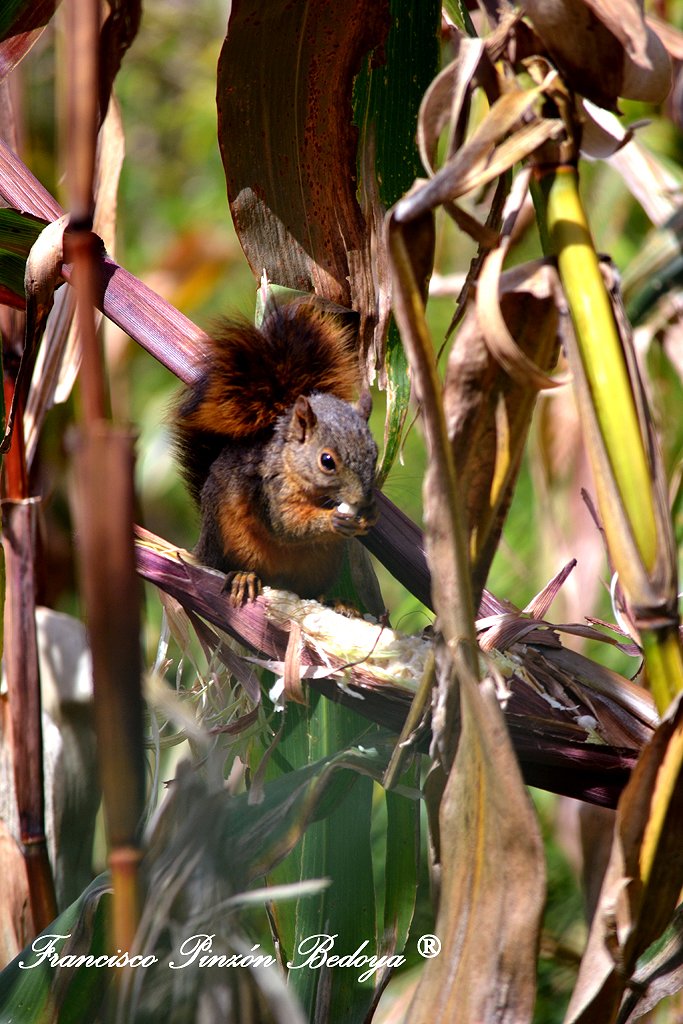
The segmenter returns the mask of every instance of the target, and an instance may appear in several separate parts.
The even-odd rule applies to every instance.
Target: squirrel
[[[260,595],[263,584],[293,591],[302,597],[323,597],[339,574],[347,538],[365,533],[376,520],[373,492],[377,447],[368,427],[372,399],[367,391],[352,405],[358,377],[357,358],[339,321],[306,301],[277,306],[270,299],[260,329],[246,321],[223,321],[203,353],[196,382],[185,390],[176,409],[174,429],[176,452],[190,492],[201,512],[201,532],[193,554],[201,562],[226,573],[231,603],[238,607]]]

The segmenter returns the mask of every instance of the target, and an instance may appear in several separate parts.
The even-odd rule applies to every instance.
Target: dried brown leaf
[[[622,997],[640,954],[664,931],[678,902],[683,875],[683,704],[680,700],[645,749],[620,800],[610,860],[577,982],[566,1017],[566,1024],[589,1024],[598,1019],[606,1024],[616,1019]]]
[[[0,42],[0,79],[4,79],[25,56],[43,32],[53,15],[58,4],[58,0],[25,0],[15,8],[11,24],[7,26]]]
[[[49,312],[52,307],[55,288],[62,279],[61,273],[63,258],[63,235],[68,219],[67,215],[49,224],[43,230],[33,246],[26,262],[25,285],[27,304],[27,333],[30,349],[34,348],[37,344]]]
[[[264,5],[260,0],[241,0],[232,5],[227,35],[218,66],[218,131],[234,225],[256,278],[264,269],[274,283],[317,294],[359,312],[365,343],[369,346],[376,313],[369,236],[356,194],[357,133],[353,124],[352,95],[353,80],[367,54],[383,43],[389,24],[388,4],[356,0],[344,9],[344,17],[325,0],[299,5],[279,0]]]
[[[478,603],[498,541],[514,488],[538,392],[531,375],[517,374],[514,380],[490,350],[490,339],[485,339],[480,317],[482,307],[490,324],[492,306],[497,307],[506,332],[513,332],[516,357],[535,367],[537,379],[553,366],[557,356],[558,336],[558,314],[550,285],[549,266],[531,265],[504,274],[500,279],[500,303],[480,301],[467,312],[449,357],[444,388],[444,405],[449,434],[466,504],[475,597]]]
[[[621,44],[583,0],[528,0],[525,6],[527,14],[568,85],[575,88],[580,94],[609,109],[614,109],[622,84],[624,52]]]
[[[680,27],[670,22],[665,21],[661,18],[652,13],[648,13],[645,19],[647,25],[655,31],[673,59],[678,61],[683,60],[683,32]]]
[[[560,121],[534,118],[520,125],[521,120],[528,115],[544,89],[551,83],[556,74],[552,71],[540,85],[528,90],[522,90],[515,86],[496,100],[471,137],[429,181],[417,187],[394,207],[394,215],[397,222],[405,223],[420,216],[439,205],[463,195],[488,183],[528,156],[546,141],[557,136],[563,130]]]
[[[617,38],[632,57],[644,67],[648,67],[647,52],[647,34],[642,12],[642,4],[634,0],[582,0],[585,4]]]
[[[476,242],[481,250],[487,250],[495,247],[498,242],[498,232],[486,224],[482,223],[464,209],[453,202],[446,202],[443,209],[453,220],[461,231],[465,232]],[[459,294],[462,287],[462,280],[457,290]],[[434,294],[430,286],[430,294]]]
[[[136,37],[139,27],[142,8],[141,0],[108,0],[108,14],[101,29],[99,49],[99,93],[100,117],[104,118],[108,112],[112,87],[124,56]]]
[[[566,383],[565,379],[551,377],[526,354],[515,339],[503,314],[499,298],[502,270],[509,246],[516,217],[521,205],[518,184],[525,193],[525,179],[519,176],[506,207],[506,214],[500,244],[485,257],[479,277],[476,293],[477,318],[487,347],[495,359],[520,386],[539,390],[556,387]],[[555,317],[551,319],[551,325],[557,335],[557,318],[561,308],[559,279],[551,265],[538,261],[516,269],[515,278],[519,294],[528,294],[555,310]],[[518,331],[524,330],[526,322],[524,309],[515,310],[513,303],[508,301],[508,317]],[[526,289],[520,279],[526,275]],[[513,290],[508,288],[508,298]]]
[[[423,165],[432,174],[435,169],[437,146],[443,130],[449,126],[449,138],[445,153],[445,159],[451,158],[458,147],[458,124],[467,100],[468,92],[482,56],[486,53],[483,40],[458,37],[458,49],[456,59],[438,74],[425,94],[418,117],[417,142]]]
[[[77,330],[73,323],[75,304],[72,289],[66,288],[55,294],[55,303],[46,326],[44,341],[39,350],[27,400],[24,422],[27,466],[31,466],[46,413],[53,404],[66,401],[71,393],[80,365],[80,343]],[[113,255],[116,235],[116,200],[125,147],[122,124],[118,104],[113,101],[108,108],[107,115],[100,129],[96,164],[94,230],[101,238],[107,251]],[[98,325],[102,317],[98,312],[95,320]]]
[[[109,318],[139,343],[182,381],[189,384],[196,376],[199,352],[206,339],[205,333],[180,312],[102,252],[98,261],[98,288],[95,303]],[[16,155],[0,139],[0,195],[10,207],[50,221],[58,219],[63,213],[60,206]],[[61,270],[66,281],[71,279],[71,268],[65,265]]]
[[[302,685],[301,662],[301,642],[302,634],[300,624],[292,622],[290,629],[284,663],[284,686],[286,698],[304,706],[308,703]]]
[[[568,85],[601,106],[614,110],[619,96],[656,102],[664,99],[670,87],[670,68],[667,54],[656,33],[644,23],[641,6],[634,0],[529,0],[525,5],[528,16]]]
[[[292,595],[274,592],[240,609],[233,609],[225,592],[224,575],[191,563],[191,556],[138,529],[138,570],[142,576],[176,597],[187,608],[277,664],[281,671],[287,644],[287,627],[293,617],[301,622],[304,635],[303,674],[318,691],[398,733],[405,722],[417,680],[423,678],[433,645],[420,638],[404,636],[359,620],[353,623],[312,602],[297,602]],[[505,703],[505,716],[527,783],[604,805],[614,807],[639,750],[650,736],[657,719],[649,693],[585,657],[557,646],[549,648],[553,627],[541,623],[546,636],[543,648],[528,644],[513,649],[513,657],[495,654],[495,668],[512,695]],[[487,595],[486,605],[490,614],[506,611],[515,625],[521,613]],[[590,740],[586,727],[576,722],[584,716],[596,717],[599,742]],[[349,649],[351,624],[362,631]],[[330,636],[339,634],[340,641],[331,655]],[[331,630],[329,618],[339,623]],[[539,623],[532,623],[537,637]]]
[[[33,370],[36,355],[54,299],[56,287],[62,283],[63,236],[68,217],[63,217],[46,226],[32,247],[27,260],[25,272],[26,316],[25,337],[12,401],[0,450],[5,452],[9,446],[13,429],[15,411],[19,402],[24,403],[26,399],[26,392]]]
[[[662,103],[670,92],[672,84],[672,68],[666,48],[654,29],[647,28],[647,50],[643,63],[629,56],[625,60],[621,95],[627,98],[652,103]]]
[[[75,293],[66,284],[55,291],[54,304],[47,321],[44,343],[39,349],[28,395],[24,417],[24,426],[27,467],[31,467],[35,456],[45,414],[57,398],[60,376],[60,365],[63,359],[64,349],[71,332],[75,307]],[[78,370],[75,369],[68,387],[69,393]]]
[[[572,559],[568,564],[564,566],[529,603],[524,607],[524,612],[538,618],[544,618],[557,594],[567,578],[576,566],[576,559]]]
[[[625,56],[621,96],[653,102],[661,102],[666,96],[671,86],[671,67],[665,42],[643,16],[643,4],[637,0],[585,0],[586,3],[624,46]]]
[[[411,1024],[517,1024],[531,1020],[536,986],[536,952],[545,896],[545,872],[543,848],[536,817],[525,789],[491,682],[480,684],[460,676],[461,730],[456,758],[446,784],[440,810],[441,865],[439,905],[435,931],[441,942],[441,954],[426,961],[409,1013]]]

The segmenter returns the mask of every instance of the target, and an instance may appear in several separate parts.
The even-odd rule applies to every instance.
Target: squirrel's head
[[[309,501],[318,507],[332,511],[331,525],[335,531],[349,536],[366,532],[376,520],[374,489],[377,448],[368,426],[372,403],[368,391],[364,393],[355,405],[328,394],[318,393],[298,397],[289,415],[286,429],[288,442],[284,450],[290,471],[297,474],[300,486]]]

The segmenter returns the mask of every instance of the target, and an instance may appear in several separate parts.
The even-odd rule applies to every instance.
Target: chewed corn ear
[[[367,421],[372,410],[372,397],[369,391],[366,389],[361,394],[355,406],[355,407],[359,414]]]

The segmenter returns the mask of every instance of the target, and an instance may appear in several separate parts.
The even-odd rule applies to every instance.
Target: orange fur
[[[254,514],[247,497],[240,495],[222,502],[217,516],[226,558],[235,565],[254,572],[265,584],[292,589],[301,596],[317,597],[325,591],[338,571],[343,551],[343,538],[329,534],[322,538],[295,544],[291,539],[281,543]]]

